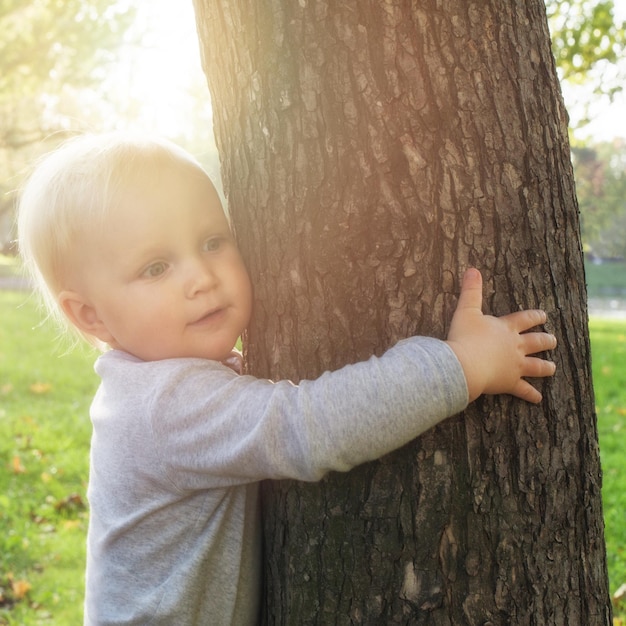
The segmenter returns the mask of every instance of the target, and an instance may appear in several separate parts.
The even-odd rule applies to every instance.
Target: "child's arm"
[[[546,322],[546,313],[539,310],[520,311],[499,318],[482,314],[482,277],[477,269],[468,269],[464,276],[458,304],[452,320],[447,342],[455,353],[463,368],[467,382],[470,402],[482,394],[510,394],[530,402],[539,403],[542,398],[541,393],[522,377],[544,377],[554,375],[556,364],[537,357],[528,356],[556,348],[556,337],[544,332],[524,332]]]
[[[526,355],[554,347],[556,340],[546,333],[519,333],[546,320],[540,312],[522,312],[499,318],[482,315],[480,307],[482,299],[480,274],[474,270],[467,272],[447,343],[434,338],[414,337],[401,341],[381,355],[296,384],[285,381],[272,382],[248,376],[238,376],[215,362],[199,359],[176,359],[146,363],[124,356],[118,350],[103,354],[95,367],[104,382],[91,410],[93,422],[107,426],[111,437],[129,435],[106,416],[146,415],[149,426],[140,421],[137,432],[142,442],[152,432],[159,471],[165,466],[170,481],[182,490],[228,487],[269,478],[315,481],[331,470],[345,471],[366,461],[376,459],[405,444],[448,417],[464,410],[469,400],[483,393],[511,393],[535,402],[542,396],[521,377],[552,375],[555,366],[543,360],[530,358]],[[115,468],[115,463],[108,461],[102,465]]]

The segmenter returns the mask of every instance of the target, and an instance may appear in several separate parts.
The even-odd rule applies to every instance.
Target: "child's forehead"
[[[108,255],[126,266],[141,265],[146,259],[183,246],[190,242],[198,243],[204,238],[218,234],[223,236],[230,233],[230,226],[218,196],[208,178],[196,176],[190,180],[185,173],[175,172],[173,177],[163,174],[157,179],[140,178],[126,188],[125,192],[120,194],[117,201],[107,212],[104,223],[91,231],[91,240],[94,248],[98,248],[100,254]]]
[[[112,181],[117,199],[123,201],[128,195],[153,197],[157,193],[166,188],[177,191],[182,194],[189,192],[215,197],[219,202],[219,197],[209,176],[200,166],[193,162],[182,159],[175,159],[170,156],[170,158],[145,159],[126,168],[122,166],[117,173],[117,180]]]
[[[195,163],[182,160],[170,160],[156,162],[152,167],[140,167],[122,174],[110,208],[109,217],[115,217],[128,212],[138,212],[149,213],[167,209],[176,214],[191,212],[204,221],[228,219],[225,213],[218,193],[209,176]]]

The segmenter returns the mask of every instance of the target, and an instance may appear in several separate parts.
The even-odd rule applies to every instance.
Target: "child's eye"
[[[214,237],[205,241],[202,249],[206,252],[212,252],[217,251],[220,247],[222,243],[222,239],[219,237]]]
[[[149,278],[153,278],[157,277],[161,275],[165,272],[167,268],[167,263],[160,261],[154,263],[150,265],[143,271],[142,276]]]

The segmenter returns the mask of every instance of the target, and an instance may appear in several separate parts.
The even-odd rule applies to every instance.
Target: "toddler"
[[[251,318],[251,284],[214,186],[199,164],[187,153],[167,141],[114,134],[73,138],[39,163],[21,193],[18,222],[20,251],[52,315],[103,349],[94,366],[101,382],[90,411],[93,427],[88,495],[90,505],[85,604],[85,624],[218,625],[256,625],[260,590],[260,529],[257,483],[264,479],[318,480],[330,471],[344,471],[400,447],[484,393],[509,393],[531,402],[539,402],[542,396],[524,377],[552,376],[555,364],[533,355],[556,347],[556,338],[544,332],[525,332],[546,322],[542,311],[523,311],[499,318],[481,314],[482,280],[478,270],[467,270],[447,341],[418,337],[403,340],[380,356],[296,385],[242,376],[230,366],[234,345]]]

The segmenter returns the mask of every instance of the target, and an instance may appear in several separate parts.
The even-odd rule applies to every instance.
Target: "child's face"
[[[114,211],[103,232],[82,241],[76,256],[80,265],[79,289],[87,304],[81,315],[91,315],[92,333],[112,347],[124,350],[144,360],[153,360],[180,357],[198,357],[221,361],[226,358],[249,321],[251,310],[251,287],[247,272],[231,234],[219,197],[209,179],[190,167],[164,167],[148,180],[134,184],[129,194]]]

